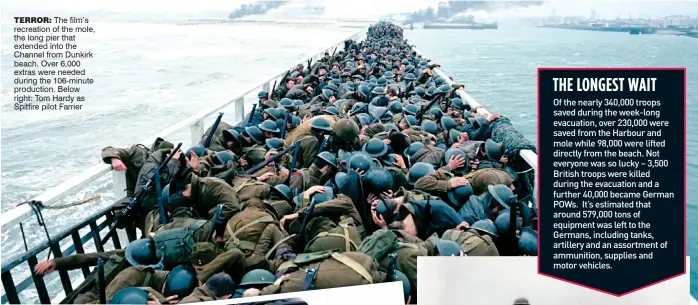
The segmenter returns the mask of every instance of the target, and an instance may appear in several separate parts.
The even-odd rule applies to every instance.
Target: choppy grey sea
[[[177,21],[161,22],[96,22],[96,34],[79,37],[79,44],[95,52],[95,58],[83,65],[96,83],[83,89],[88,99],[83,110],[75,112],[17,112],[12,109],[12,53],[8,48],[12,42],[8,24],[4,24],[2,36],[1,175],[1,210],[5,211],[100,162],[100,149],[108,145],[126,147],[198,112],[208,104],[229,100],[336,42],[354,33],[356,29],[328,26],[317,26],[239,25],[222,24],[182,25]],[[423,53],[442,65],[443,71],[465,85],[467,91],[490,111],[509,117],[521,133],[536,143],[536,68],[541,67],[686,67],[688,71],[688,130],[696,130],[698,77],[692,76],[692,71],[698,71],[698,39],[670,36],[591,32],[541,28],[515,23],[500,23],[500,29],[492,31],[448,30],[405,30],[406,36]],[[688,161],[688,255],[698,255],[698,239],[693,229],[698,221],[698,139],[696,133],[689,132],[687,141]],[[77,199],[97,193],[106,195],[102,200],[78,208],[46,213],[51,233],[86,216],[89,212],[111,202],[107,178],[95,182],[85,191],[73,197]],[[2,233],[2,259],[6,260],[24,251],[19,230]],[[24,221],[30,247],[47,241],[33,218]],[[26,303],[38,301],[31,290],[21,294]],[[172,140],[189,142],[188,130],[184,130]],[[60,282],[56,275],[46,279],[55,288]],[[28,270],[13,272],[14,278],[28,276]],[[691,275],[698,276],[698,263],[693,263]],[[698,295],[697,280],[691,288],[692,295]]]

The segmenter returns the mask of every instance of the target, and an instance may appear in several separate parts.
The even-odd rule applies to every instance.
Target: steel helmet
[[[247,126],[249,127],[245,127],[245,132],[254,142],[261,145],[264,138],[263,132],[256,126]]]
[[[386,132],[390,132],[392,130],[399,131],[398,127],[395,124],[391,123],[385,123],[384,126]]]
[[[335,183],[338,188],[340,188],[346,184],[347,180],[348,180],[347,175],[345,172],[339,172],[335,175],[334,179]]]
[[[473,193],[472,187],[469,183],[452,189],[448,192],[447,196],[452,204],[459,207],[463,205],[469,198]]]
[[[232,141],[239,142],[240,134],[237,130],[233,129],[228,129],[230,130],[224,130],[222,133],[225,141]]]
[[[370,170],[363,176],[362,181],[367,193],[371,193],[379,195],[393,188],[393,179],[391,174],[387,170],[380,168],[375,168]]]
[[[461,98],[456,97],[451,99],[451,105],[455,108],[460,110],[464,110],[466,108],[465,105],[465,104]]]
[[[499,184],[495,185],[488,185],[488,191],[496,201],[507,209],[509,209],[511,205],[516,203],[516,196],[510,188],[505,185]]]
[[[385,89],[382,87],[376,86],[378,87],[373,88],[373,90],[371,92],[372,94],[377,95],[385,95],[386,93]]]
[[[358,90],[357,88],[357,93],[362,96],[365,97],[367,97],[370,93],[371,90],[370,89],[367,85],[359,85]]]
[[[520,250],[525,254],[529,256],[538,256],[538,232],[530,228],[527,227],[522,229],[520,233],[518,245]]]
[[[263,90],[258,93],[258,98],[267,98],[268,96],[268,92],[265,90]]]
[[[125,256],[130,265],[135,266],[147,266],[159,263],[156,254],[155,244],[152,238],[143,238],[132,241],[126,248]]]
[[[334,95],[334,91],[330,89],[322,89],[322,94],[325,99],[328,99]]]
[[[462,150],[458,148],[449,148],[451,149],[447,149],[444,155],[445,163],[448,164],[448,163],[451,158],[452,157],[459,156],[464,160],[464,164],[462,167],[452,170],[452,172],[459,175],[464,173],[467,171],[469,163],[468,155]]]
[[[290,98],[282,98],[279,103],[280,106],[285,108],[287,109],[291,108],[292,109],[296,106]]]
[[[514,301],[513,305],[530,305],[529,301],[525,298],[518,298]]]
[[[292,193],[290,187],[284,184],[278,184],[271,188],[271,193],[273,193],[289,202],[292,200]]]
[[[376,213],[382,216],[382,217],[386,222],[390,222],[393,220],[395,211],[397,207],[397,206],[394,201],[381,198],[380,197],[379,202],[376,206]]]
[[[357,119],[358,119],[361,126],[367,126],[371,123],[372,119],[371,118],[368,114],[364,113],[360,113],[356,115]]]
[[[402,113],[403,111],[403,105],[399,101],[395,101],[395,102],[390,103],[389,108],[390,112],[394,114]]]
[[[445,93],[453,91],[453,90],[451,86],[447,84],[442,84],[444,85],[440,85],[438,88],[439,91]]]
[[[449,116],[445,115],[441,117],[440,122],[442,127],[445,131],[449,131],[452,129],[457,127],[457,124],[455,120]]]
[[[284,140],[279,138],[268,138],[270,139],[266,139],[265,142],[266,147],[270,149],[271,150],[278,150],[282,149],[284,144]]]
[[[336,158],[335,154],[325,151],[323,151],[317,155],[317,158],[321,159],[328,163],[330,165],[336,168],[337,166]]]
[[[265,286],[273,284],[276,280],[276,276],[267,270],[263,269],[255,269],[246,273],[242,278],[240,283],[237,287],[246,287],[258,285],[265,285]]]
[[[263,111],[273,118],[273,120],[275,120],[281,118],[282,118],[280,114],[278,109],[276,108],[268,108]]]
[[[261,130],[267,132],[275,133],[279,133],[280,131],[277,127],[276,122],[268,119],[257,125],[257,127]]]
[[[416,181],[425,176],[435,171],[433,166],[430,164],[422,162],[416,162],[410,169],[408,175],[408,183],[413,186],[416,182]]]
[[[339,109],[337,107],[333,106],[328,106],[323,112],[328,114],[338,116],[339,114]]]
[[[372,160],[370,156],[364,153],[356,153],[350,158],[349,159],[347,168],[359,171],[363,171],[364,173],[370,169],[372,164]]]
[[[485,142],[485,152],[488,158],[492,160],[498,161],[501,158],[503,154],[503,146],[502,146],[498,143],[488,138]]]
[[[332,131],[332,128],[328,120],[322,117],[318,117],[314,119],[313,119],[311,123],[311,128],[326,131]]]
[[[134,287],[128,287],[117,291],[109,301],[108,299],[108,304],[146,304],[149,300],[149,293],[142,289]]]
[[[184,265],[180,265],[171,270],[165,279],[163,294],[166,297],[177,295],[178,296],[186,296],[192,293],[194,289],[198,286],[198,279],[195,271]]]
[[[443,113],[438,105],[434,105],[433,107],[429,109],[429,113],[434,116],[435,120],[439,120],[443,117]]]
[[[219,165],[223,165],[228,163],[229,162],[234,160],[234,159],[233,155],[226,151],[220,151],[215,153],[215,158],[213,158],[215,162]]]
[[[334,194],[334,190],[332,187],[324,186],[324,192],[320,193],[321,192],[314,193],[310,198],[310,199],[315,201],[315,204],[319,204],[333,199],[335,198]],[[294,204],[298,207],[301,207],[302,205],[303,198],[303,194],[298,194],[300,195],[294,197],[293,200]]]
[[[198,144],[189,148],[185,154],[187,158],[191,158],[191,154],[192,152],[197,155],[195,156],[202,157],[206,154],[206,150],[203,146],[202,144]]]
[[[497,228],[498,234],[502,235],[506,235],[509,231],[510,225],[510,210],[504,210],[499,213],[494,222],[494,224]],[[521,224],[519,219],[520,218],[516,217],[516,228],[518,231],[521,227]]]
[[[412,142],[405,151],[404,154],[405,155],[410,158],[415,154],[421,149],[423,148],[424,144],[420,142]]]
[[[460,256],[460,252],[462,251],[464,252],[463,248],[457,243],[451,240],[443,239],[437,239],[435,245],[440,257],[441,256]]]
[[[489,234],[495,237],[498,237],[498,231],[496,226],[491,222],[487,220],[478,220],[470,226],[471,229],[475,229],[475,230]]]
[[[376,138],[372,138],[363,146],[362,150],[370,156],[370,157],[375,158],[379,158],[386,154],[388,150],[388,146],[381,140]]]
[[[430,120],[424,120],[421,126],[422,130],[428,133],[435,135],[438,133],[438,128],[435,122],[434,122]]]

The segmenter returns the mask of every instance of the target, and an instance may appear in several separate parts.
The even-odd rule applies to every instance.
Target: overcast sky
[[[254,2],[250,0],[90,0],[2,0],[0,7],[12,11],[28,9],[35,11],[49,11],[62,10],[76,13],[102,10],[110,12],[147,14],[173,14],[205,12],[229,12],[243,4]],[[698,0],[686,1],[640,1],[618,0],[594,1],[560,0],[549,2],[539,7],[523,9],[502,11],[495,14],[502,16],[549,16],[554,5],[559,15],[581,15],[588,16],[594,7],[599,17],[615,18],[619,14],[625,18],[629,13],[634,17],[642,15],[662,16],[676,14],[682,14],[698,16]],[[295,0],[294,2],[309,3],[323,3],[327,8],[328,15],[342,11],[346,16],[357,17],[365,15],[366,17],[391,13],[410,12],[431,6],[435,8],[440,0],[329,0],[325,1],[313,0]]]
[[[689,298],[689,275],[684,275],[655,285],[619,298],[537,274],[537,257],[419,257],[418,262],[419,305],[457,304],[490,305],[511,305],[517,297],[526,297],[532,305],[687,305]]]

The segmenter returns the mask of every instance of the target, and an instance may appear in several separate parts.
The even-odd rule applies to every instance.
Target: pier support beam
[[[234,105],[234,121],[239,122],[241,122],[244,118],[245,117],[244,96],[242,96],[235,100]]]
[[[192,146],[195,145],[200,142],[200,141],[203,136],[204,132],[203,120],[200,120],[190,126],[191,140]]]

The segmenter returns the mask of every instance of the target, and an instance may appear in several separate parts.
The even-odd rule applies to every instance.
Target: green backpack
[[[156,254],[159,259],[160,257],[160,264],[165,265],[162,267],[171,266],[176,266],[190,262],[193,250],[193,246],[195,242],[194,237],[194,232],[198,230],[207,220],[201,220],[189,226],[182,228],[177,228],[168,230],[155,234],[153,240],[155,244]]]
[[[358,251],[368,255],[372,257],[377,260],[382,259],[386,255],[392,252],[397,248],[398,244],[398,238],[396,234],[392,231],[388,229],[381,229],[376,231],[371,235],[364,239],[360,245]]]

